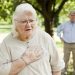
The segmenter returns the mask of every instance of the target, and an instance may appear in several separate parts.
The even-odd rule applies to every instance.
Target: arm
[[[45,41],[45,43],[48,49],[49,53],[49,58],[50,56],[49,60],[51,68],[52,74],[53,75],[61,75],[61,72],[65,65],[63,59],[61,58],[60,57],[57,50],[56,46],[53,40],[50,35],[46,34]]]
[[[4,42],[3,43],[1,43],[1,45],[0,45],[0,73],[1,75],[8,75],[11,67],[11,62],[9,62],[10,61],[9,55],[7,54],[6,48]],[[9,63],[8,63],[9,62]]]
[[[35,61],[39,59],[40,59],[41,52],[37,53],[38,52],[33,51],[29,52],[31,51],[28,52],[25,52],[22,56],[22,57],[16,60],[12,61],[11,61],[6,47],[5,49],[6,46],[5,43],[3,43],[0,48],[0,74],[3,75],[16,75],[23,70],[26,66]],[[8,60],[6,59],[9,58]]]
[[[11,69],[9,75],[17,75],[21,70],[27,66],[27,64],[20,58],[12,62]]]
[[[60,57],[55,44],[52,38],[51,43],[52,48],[51,57],[51,62],[50,60],[51,64],[52,70],[53,75],[61,75],[61,71],[64,67],[65,65],[63,59],[61,58]]]
[[[64,27],[64,25],[62,24],[58,26],[57,29],[57,36],[61,38],[62,36],[63,31]]]
[[[41,52],[31,51],[26,51],[22,56],[21,58],[13,62],[12,61],[12,65],[11,70],[9,75],[16,75],[24,68],[31,63],[36,61],[36,60],[40,59],[41,55],[42,52],[40,51]]]
[[[45,45],[49,53],[49,60],[52,73],[52,75],[61,75],[61,72],[65,65],[63,59],[61,58],[60,57],[57,50],[56,46],[53,40],[49,34],[45,33],[44,36],[45,34],[44,41]]]

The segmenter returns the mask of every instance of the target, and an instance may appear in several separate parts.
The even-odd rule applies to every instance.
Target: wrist
[[[25,57],[21,57],[21,58],[25,65],[28,65],[27,61],[25,61],[27,60],[23,58]]]
[[[22,59],[20,58],[18,59],[17,59],[13,61],[12,62],[11,69],[9,75],[17,75],[26,65]]]

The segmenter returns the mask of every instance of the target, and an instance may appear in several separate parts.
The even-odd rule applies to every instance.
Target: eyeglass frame
[[[33,24],[33,22],[38,21],[33,19],[25,20],[19,20],[15,19],[14,21],[16,21],[22,24],[27,24],[28,23]]]

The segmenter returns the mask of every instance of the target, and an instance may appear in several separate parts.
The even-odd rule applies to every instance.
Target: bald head
[[[70,11],[69,16],[71,22],[74,23],[75,21],[75,10],[71,10],[73,11]]]
[[[75,15],[75,10],[71,10],[73,11],[70,11],[70,15]]]

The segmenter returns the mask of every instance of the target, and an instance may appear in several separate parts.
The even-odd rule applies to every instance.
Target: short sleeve
[[[62,36],[63,31],[65,26],[64,22],[63,24],[59,25],[57,28],[57,36],[61,38]]]

